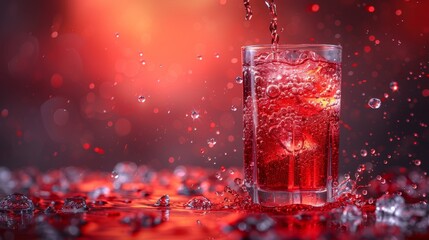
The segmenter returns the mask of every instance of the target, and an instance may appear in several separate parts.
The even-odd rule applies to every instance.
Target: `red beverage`
[[[329,200],[332,189],[332,182],[337,179],[338,169],[339,136],[340,86],[341,79],[340,50],[339,46],[319,45],[285,45],[272,50],[270,46],[265,49],[258,47],[248,47],[243,50],[244,101],[244,141],[245,169],[246,181],[255,187],[255,194],[260,196],[256,200],[268,206],[301,203],[316,205],[320,205]]]

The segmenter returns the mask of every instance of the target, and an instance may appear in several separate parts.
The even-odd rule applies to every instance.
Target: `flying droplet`
[[[420,166],[421,164],[421,160],[417,159],[413,161],[416,166]]]
[[[140,103],[144,103],[146,100],[146,98],[142,95],[141,94],[138,98],[138,102]]]
[[[368,106],[372,108],[373,109],[378,109],[381,105],[381,100],[377,98],[371,98],[368,102]]]
[[[393,91],[397,91],[399,88],[398,83],[394,81],[392,81],[389,85],[390,89]]]
[[[115,35],[116,38],[119,38],[120,36],[119,32],[116,32]]]
[[[194,120],[198,119],[200,116],[198,112],[194,110],[191,112],[191,118]]]
[[[235,79],[237,84],[242,84],[243,82],[243,81],[242,77],[238,76],[237,75],[236,79]]]
[[[215,139],[213,138],[211,138],[207,140],[207,143],[210,148],[213,148],[216,144],[217,143]]]
[[[198,55],[197,58],[197,60],[201,60],[199,61],[203,60],[203,57],[200,55]]]
[[[220,54],[218,53],[216,53],[215,56],[215,58],[220,58]]]
[[[231,106],[231,111],[235,112],[236,110],[237,112],[237,107],[234,105]]]
[[[363,157],[366,157],[368,153],[367,150],[363,149],[360,151],[360,155]]]

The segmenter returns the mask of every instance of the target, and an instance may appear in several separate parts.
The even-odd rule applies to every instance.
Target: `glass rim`
[[[284,50],[289,49],[333,49],[342,50],[342,46],[338,44],[339,45],[331,44],[278,44],[276,48]],[[273,44],[259,44],[257,45],[250,45],[242,46],[241,49],[244,50],[258,50],[269,49],[273,49]]]

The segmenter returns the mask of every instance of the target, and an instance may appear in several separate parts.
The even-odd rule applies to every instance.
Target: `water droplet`
[[[237,76],[235,80],[237,84],[242,84],[243,82],[243,81],[242,77],[238,76]]]
[[[220,54],[218,53],[216,53],[215,56],[215,58],[220,58]]]
[[[198,55],[197,58],[197,60],[201,60],[199,61],[203,60],[203,57],[200,55]]]
[[[413,161],[416,166],[420,166],[421,164],[421,160],[417,159]]]
[[[237,107],[234,105],[231,106],[231,111],[235,112],[236,110],[237,112]]]
[[[275,85],[271,85],[267,87],[266,92],[267,96],[269,96],[271,98],[277,98],[280,94],[280,88],[279,90],[278,86]]]
[[[378,109],[381,105],[381,100],[377,98],[371,98],[368,102],[368,106],[372,108],[373,109]]]
[[[119,38],[120,37],[120,33],[118,32],[116,32],[115,35],[116,38]]]
[[[191,113],[191,118],[194,120],[198,119],[200,117],[199,113],[195,110],[194,109]]]
[[[17,214],[32,213],[34,209],[34,205],[32,201],[26,196],[22,194],[18,193],[14,193],[7,196],[0,200],[0,212],[8,212]]]
[[[111,178],[116,179],[120,178],[119,177],[119,175],[116,171],[112,171],[111,174]]]
[[[397,91],[399,88],[398,83],[394,81],[392,81],[389,85],[390,89],[393,91]]]
[[[217,143],[215,139],[213,138],[211,138],[207,140],[207,143],[210,148],[213,148],[216,144]]]
[[[366,157],[368,153],[367,150],[363,149],[360,151],[360,155],[363,157]]]
[[[138,102],[143,103],[147,100],[146,99],[143,95],[139,95],[141,96],[138,96]]]
[[[146,61],[144,60],[142,60],[140,61],[142,65],[146,65]]]
[[[169,195],[164,195],[160,197],[154,205],[154,206],[163,207],[168,207],[170,204],[170,199]]]

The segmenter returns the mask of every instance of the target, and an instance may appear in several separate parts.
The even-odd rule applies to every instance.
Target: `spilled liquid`
[[[366,194],[348,177],[336,187],[336,200],[322,207],[314,207],[306,205],[294,205],[276,208],[264,208],[253,203],[243,183],[241,171],[233,168],[218,172],[223,180],[216,179],[214,170],[180,166],[173,170],[155,171],[144,165],[140,166],[129,162],[117,163],[114,170],[116,174],[112,177],[111,172],[98,172],[71,167],[44,172],[29,168],[12,172],[6,168],[0,168],[0,176],[8,176],[7,180],[0,183],[0,234],[1,238],[27,239],[120,238],[169,239],[173,238],[194,239],[251,239],[318,238],[359,239],[364,237],[373,239],[390,237],[394,232],[398,240],[414,236],[428,237],[429,218],[426,204],[429,178],[422,172],[398,169],[373,180],[365,188]]]

